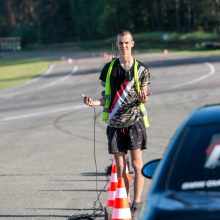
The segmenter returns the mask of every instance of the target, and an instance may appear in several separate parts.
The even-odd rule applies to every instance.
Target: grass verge
[[[0,67],[0,89],[3,89],[19,85],[36,77],[37,77],[43,73],[47,70],[51,62],[50,60],[32,59],[5,58],[1,58]]]
[[[140,33],[134,34],[135,45],[135,49],[140,51],[144,51],[148,52],[162,50],[166,48],[172,49],[174,51],[216,51],[214,50],[220,51],[220,36],[219,34],[203,32],[178,33],[178,32],[153,32],[149,33]],[[87,41],[80,41],[61,43],[57,44],[39,45],[30,45],[24,49],[37,50],[51,50],[76,51],[105,51],[107,52],[112,50],[112,44],[114,44],[116,40],[115,36],[110,38],[97,40]]]

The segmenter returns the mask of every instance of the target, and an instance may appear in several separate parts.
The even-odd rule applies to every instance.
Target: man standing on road
[[[114,155],[116,164],[118,177],[123,177],[124,179],[128,195],[128,199],[130,203],[129,184],[126,173],[126,156],[128,149],[130,152],[132,165],[134,169],[134,200],[131,206],[131,211],[133,215],[138,209],[141,199],[142,191],[144,184],[144,178],[142,175],[141,170],[143,165],[142,156],[142,150],[146,149],[147,140],[146,129],[149,125],[144,105],[148,100],[148,84],[150,84],[150,71],[140,62],[133,58],[132,53],[132,49],[134,46],[134,41],[131,32],[127,30],[122,30],[117,36],[117,44],[120,54],[119,58],[114,59],[105,65],[99,77],[105,87],[105,91],[102,98],[94,100],[88,96],[82,94],[84,103],[89,106],[93,107],[98,106],[104,106],[103,115],[103,120],[108,122],[107,130],[108,146],[109,153]]]

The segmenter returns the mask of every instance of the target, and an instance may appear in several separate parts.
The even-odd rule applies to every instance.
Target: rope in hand
[[[94,134],[93,138],[94,158],[96,174],[96,188],[97,198],[95,202],[94,200],[93,207],[93,214],[86,214],[76,215],[69,218],[67,219],[70,220],[74,220],[85,219],[92,220],[97,217],[103,217],[105,214],[105,210],[100,200],[100,198],[102,191],[98,192],[98,172],[96,156],[96,111],[94,106],[93,108],[94,112],[93,123],[93,134]],[[108,182],[107,180],[106,183],[103,189],[104,190],[106,189]],[[97,208],[97,202],[99,206]],[[85,96],[83,95],[82,95],[83,97]]]
[[[95,107],[93,107],[94,111],[94,121],[93,126],[94,124],[93,130],[94,134],[93,132],[94,135],[93,140],[94,140],[93,144],[94,148],[94,158],[96,173],[96,186],[97,200],[93,203],[95,203],[94,206],[94,215],[96,211],[96,203],[98,202],[100,207],[99,210],[103,210],[101,212],[105,211],[104,210],[103,206],[100,200],[101,191],[99,194],[98,191],[98,170],[97,166],[96,153],[96,112]]]

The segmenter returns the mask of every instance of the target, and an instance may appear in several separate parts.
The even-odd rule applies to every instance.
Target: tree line
[[[114,36],[121,29],[128,29],[135,33],[160,32],[166,31],[183,33],[195,31],[202,31],[207,32],[220,33],[220,0],[128,0],[124,1],[120,0],[67,0],[63,1],[57,0],[0,0],[0,37],[17,36],[22,37],[23,44],[35,44],[33,43],[43,44],[101,39]]]

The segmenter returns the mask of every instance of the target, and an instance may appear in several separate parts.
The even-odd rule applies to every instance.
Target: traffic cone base
[[[131,217],[130,211],[130,208],[122,208],[118,209],[115,209],[112,215],[112,220],[123,220],[121,219],[125,220],[129,220],[133,219]]]
[[[118,182],[115,199],[112,215],[112,220],[132,220],[131,213],[128,201],[127,194],[125,186],[124,179],[122,178],[118,178]]]

